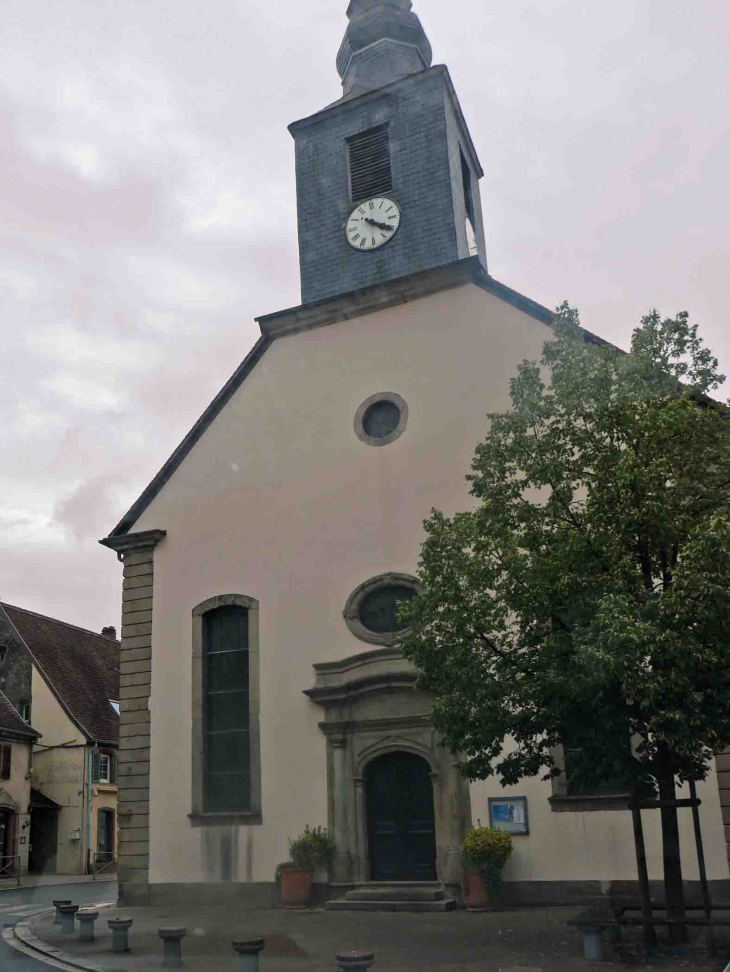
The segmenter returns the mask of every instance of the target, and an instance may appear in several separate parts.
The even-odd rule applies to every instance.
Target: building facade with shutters
[[[520,901],[574,901],[603,894],[637,877],[627,794],[575,792],[563,775],[551,785],[534,778],[503,790],[496,781],[466,784],[428,723],[432,699],[414,687],[416,672],[399,651],[396,604],[418,589],[416,570],[425,518],[433,506],[450,514],[472,503],[465,480],[476,444],[488,432],[485,415],[509,408],[509,381],[522,359],[539,359],[552,320],[549,310],[489,275],[479,183],[483,172],[447,68],[431,65],[431,47],[409,0],[351,0],[347,30],[337,62],[344,88],[341,100],[289,127],[295,142],[302,304],[259,318],[261,338],[143,494],[103,542],[124,562],[120,695],[120,899],[128,903],[233,894],[252,902],[275,902],[275,867],[288,858],[288,841],[308,825],[326,824],[337,846],[331,870],[318,876],[327,897],[382,882],[441,881],[447,897],[459,897],[461,842],[471,824],[491,822],[514,832],[514,852],[504,872],[506,894]],[[729,870],[715,773],[699,788],[709,877],[724,882]],[[661,877],[659,819],[645,820],[650,876]],[[684,877],[696,881],[691,817],[681,817]]]
[[[11,700],[18,713],[25,702],[28,716],[41,738],[33,745],[32,766],[26,767],[30,814],[27,837],[27,869],[38,874],[87,874],[93,869],[115,869],[117,856],[117,779],[119,723],[119,644],[111,627],[102,635],[7,604],[0,604],[0,638],[6,649],[1,669],[22,699]]]
[[[4,693],[0,690],[0,888],[4,883],[28,872],[29,837],[32,797],[31,782],[32,750],[40,735],[23,718]]]

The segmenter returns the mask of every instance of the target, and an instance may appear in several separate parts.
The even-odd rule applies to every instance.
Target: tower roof
[[[353,97],[384,86],[409,75],[429,68],[432,62],[432,48],[418,17],[412,10],[412,0],[351,0],[347,13],[350,22],[337,57],[337,68],[342,80],[344,97]]]

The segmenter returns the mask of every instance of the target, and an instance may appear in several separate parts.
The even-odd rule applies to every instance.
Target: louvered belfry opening
[[[381,125],[351,137],[348,141],[350,178],[352,201],[356,202],[391,192],[393,188],[392,180],[388,125]]]

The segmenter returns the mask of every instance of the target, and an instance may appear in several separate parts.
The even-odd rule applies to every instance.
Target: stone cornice
[[[268,337],[278,337],[329,325],[360,317],[402,304],[408,303],[436,293],[476,282],[476,277],[485,272],[478,258],[472,257],[445,265],[346,293],[342,295],[302,305],[257,318],[262,334]]]
[[[349,656],[339,660],[313,664],[317,676],[331,674],[341,674],[370,662],[391,660],[400,662],[404,657],[402,651],[397,647],[386,647],[388,648],[375,649]]]
[[[129,553],[147,549],[154,549],[157,545],[166,535],[166,530],[156,529],[132,534],[112,535],[101,539],[99,543],[115,551],[119,560],[123,560],[124,556]]]
[[[359,732],[378,731],[382,730],[391,732],[398,729],[421,728],[430,726],[430,718],[428,714],[369,720],[319,722],[319,728],[325,735],[337,737],[345,733],[355,726]]]
[[[343,701],[352,697],[386,689],[390,691],[400,690],[413,690],[418,677],[417,673],[403,673],[384,675],[375,675],[354,680],[336,686],[318,687],[302,691],[314,702],[323,705]]]
[[[303,691],[316,704],[327,706],[373,692],[384,691],[412,691],[418,678],[418,673],[414,665],[404,657],[398,647],[386,647],[361,653],[336,661],[315,664],[315,687]]]

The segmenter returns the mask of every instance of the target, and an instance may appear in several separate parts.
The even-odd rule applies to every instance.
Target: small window
[[[354,429],[358,438],[366,444],[377,447],[388,445],[400,437],[406,429],[409,416],[408,405],[402,397],[392,392],[383,392],[371,396],[362,403],[355,414]]]
[[[383,438],[392,434],[398,426],[401,416],[401,411],[397,404],[391,401],[382,400],[375,403],[368,408],[363,418],[363,428],[367,435],[373,438]]]
[[[4,663],[6,657],[7,651],[7,647],[5,646],[0,646],[0,665]]]
[[[388,126],[382,125],[351,137],[348,141],[348,150],[351,194],[353,202],[387,194],[393,189]]]
[[[404,630],[408,625],[398,618],[398,606],[400,602],[412,599],[416,593],[414,589],[403,585],[392,584],[380,587],[365,596],[361,602],[359,613],[361,622],[366,629],[376,634],[391,634]]]
[[[398,616],[400,603],[410,601],[422,589],[419,580],[411,575],[396,573],[388,573],[370,579],[355,589],[348,599],[343,612],[343,616],[350,631],[361,640],[375,644],[386,645],[396,644],[408,626]]]
[[[120,705],[119,701],[110,699],[109,702],[112,707],[117,715],[120,715]]]
[[[94,753],[92,769],[92,782],[104,784],[112,784],[116,782],[116,760],[114,754],[110,753],[98,751]]]
[[[25,702],[21,702],[21,716],[25,722],[29,724],[31,720],[31,706],[30,702]]]
[[[12,750],[12,745],[2,745],[0,748],[0,779],[5,780],[10,780],[11,776]]]

